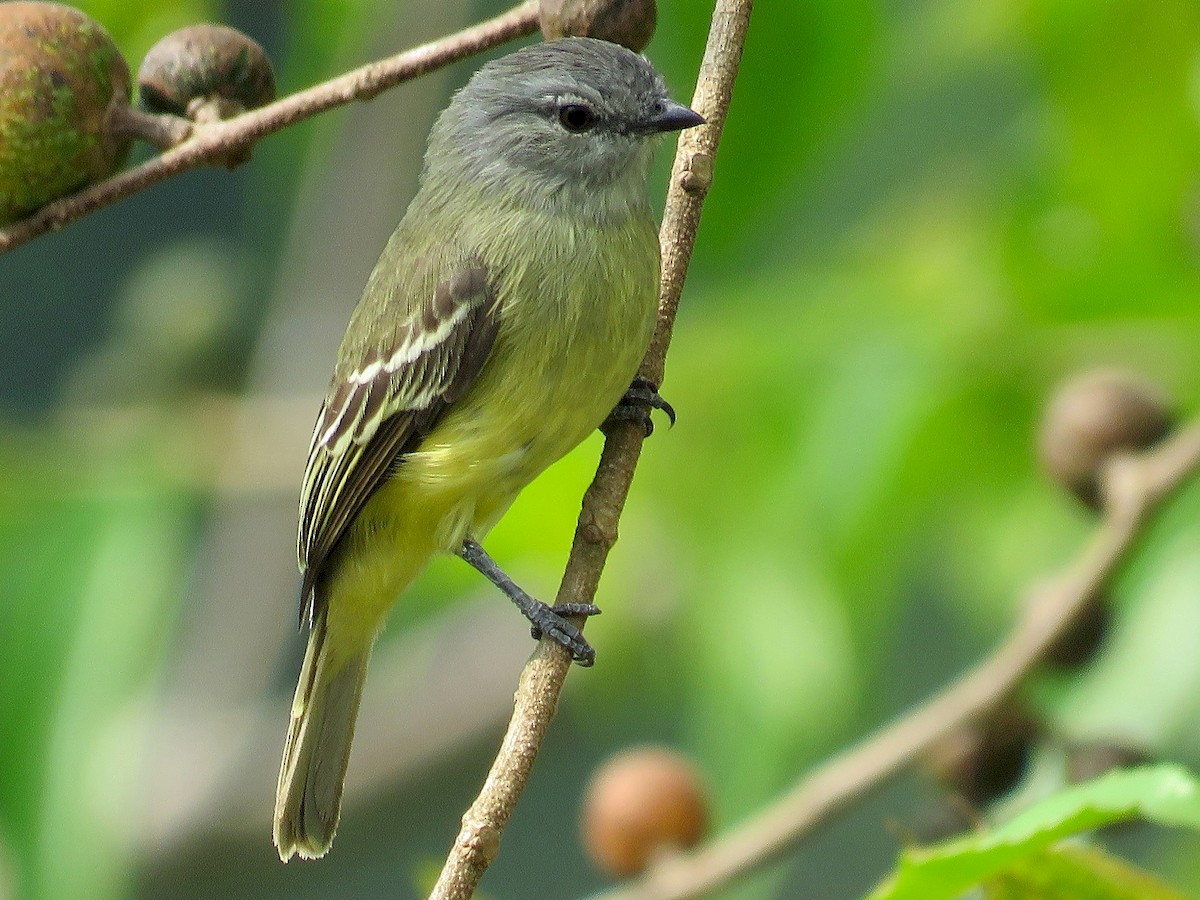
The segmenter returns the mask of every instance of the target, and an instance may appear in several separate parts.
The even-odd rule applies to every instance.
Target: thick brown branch
[[[1029,593],[1020,618],[1004,642],[987,658],[939,694],[879,732],[810,772],[779,800],[727,834],[691,852],[665,861],[642,879],[598,896],[592,900],[680,900],[710,895],[734,879],[777,858],[797,844],[812,829],[858,801],[921,759],[942,737],[1001,703],[1013,692],[1114,574],[1132,549],[1151,514],[1178,486],[1200,469],[1200,422],[1195,422],[1149,454],[1116,458],[1104,474],[1106,513],[1100,525],[1073,565]]]
[[[752,0],[718,0],[692,105],[709,123],[681,136],[674,164],[660,236],[663,262],[658,328],[640,372],[655,384],[661,383],[667,349],[699,222],[702,203],[711,182],[712,167],[740,61]],[[437,900],[467,900],[498,851],[500,837],[526,784],[538,750],[553,715],[571,661],[562,648],[543,639],[521,675],[508,730],[480,794],[463,818],[463,824],[431,896]],[[643,440],[641,427],[631,423],[610,429],[596,475],[585,496],[567,566],[557,596],[557,602],[592,602],[608,552],[616,541],[618,521],[630,487]]]
[[[226,121],[194,126],[187,140],[140,165],[53,202],[24,219],[0,231],[0,253],[7,252],[46,232],[56,231],[75,220],[188,169],[207,164],[222,164],[264,137],[317,114],[357,100],[367,100],[386,89],[537,30],[538,0],[527,0],[499,16],[440,39],[359,68]]]

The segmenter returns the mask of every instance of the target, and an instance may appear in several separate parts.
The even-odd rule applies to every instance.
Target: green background
[[[781,0],[756,9],[662,389],[681,417],[649,441],[588,633],[599,654],[595,670],[574,672],[541,759],[483,889],[488,898],[571,898],[602,886],[576,840],[577,801],[592,767],[617,748],[655,740],[684,749],[706,774],[718,829],[734,825],[820,760],[933,691],[994,644],[1017,611],[1022,587],[1076,552],[1092,518],[1038,472],[1033,450],[1039,411],[1061,377],[1092,366],[1123,366],[1162,382],[1185,415],[1200,402],[1200,14],[1187,0]],[[475,60],[266,139],[246,167],[190,172],[0,258],[0,854],[0,898],[421,897],[492,757],[529,644],[523,621],[459,562],[440,560],[400,604],[372,665],[337,844],[325,861],[280,866],[270,842],[270,804],[302,640],[295,632],[294,505],[305,449],[339,336],[374,260],[412,193],[431,118],[477,65]],[[1049,727],[1026,793],[1053,788],[1065,745],[1095,739],[1129,740],[1155,755],[1200,764],[1200,487],[1192,487],[1158,521],[1113,590],[1116,618],[1103,652],[1085,673],[1040,678],[1028,693]],[[338,0],[286,3],[94,0],[80,5],[108,27],[134,66],[159,35],[194,20],[228,21],[257,37],[275,58],[281,91],[291,91],[499,11],[491,3]],[[941,794],[921,776],[894,785],[728,897],[860,897],[882,876]],[[599,444],[595,438],[531,486],[488,542],[493,555],[534,594],[552,595]],[[650,55],[685,100],[702,51],[709,7],[698,0],[663,2]],[[1196,891],[1197,838],[1134,828],[1112,837],[1116,850]],[[668,147],[652,191],[662,195]]]

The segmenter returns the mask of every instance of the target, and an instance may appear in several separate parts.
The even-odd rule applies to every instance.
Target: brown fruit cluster
[[[49,202],[112,175],[123,165],[135,136],[163,148],[185,138],[188,130],[175,120],[145,115],[130,108],[131,84],[129,66],[104,28],[79,10],[54,2],[0,2],[0,226],[18,220]],[[224,118],[275,99],[273,68],[259,44],[226,26],[205,24],[179,30],[156,44],[144,60],[139,78],[142,102],[153,113],[167,112],[201,121]]]
[[[114,104],[129,104],[131,88],[129,66],[105,29],[82,12],[67,6],[49,2],[0,2],[0,225],[20,218],[52,200],[114,173],[123,163],[131,146],[130,136],[112,133],[108,126]]]

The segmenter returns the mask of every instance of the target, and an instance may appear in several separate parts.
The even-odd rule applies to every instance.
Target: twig
[[[526,0],[503,14],[440,39],[362,67],[226,121],[193,126],[191,136],[173,148],[137,166],[49,204],[28,217],[0,231],[0,255],[47,232],[56,231],[75,220],[188,169],[211,163],[222,164],[237,151],[247,149],[261,138],[324,111],[359,100],[367,100],[386,89],[535,31],[538,26],[538,0]]]
[[[654,384],[661,384],[666,354],[704,200],[711,183],[712,170],[741,56],[753,0],[717,0],[692,106],[706,118],[708,125],[682,133],[676,155],[661,229],[662,267],[658,326],[640,373]],[[500,838],[527,781],[537,753],[554,712],[571,661],[562,647],[543,639],[521,674],[508,730],[479,795],[464,816],[462,826],[431,895],[431,900],[465,900],[470,897],[498,851]],[[609,550],[616,542],[618,520],[626,499],[644,438],[640,425],[610,428],[595,478],[585,495],[568,563],[557,595],[558,603],[591,603]]]
[[[1178,486],[1200,469],[1200,424],[1198,420],[1146,455],[1118,457],[1111,462],[1102,477],[1107,500],[1104,518],[1076,561],[1062,573],[1031,590],[1014,627],[997,649],[987,658],[926,703],[812,771],[776,802],[727,834],[691,852],[668,859],[639,880],[596,896],[592,900],[681,900],[708,895],[738,877],[781,856],[818,825],[858,801],[919,760],[943,736],[998,705],[1015,690],[1091,600],[1107,585],[1135,544],[1150,516]]]

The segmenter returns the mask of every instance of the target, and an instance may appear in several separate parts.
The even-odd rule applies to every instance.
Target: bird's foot
[[[536,640],[546,636],[569,651],[574,661],[584,667],[593,666],[596,652],[583,637],[579,628],[566,620],[567,616],[588,616],[600,614],[599,608],[592,604],[564,604],[552,607],[532,597],[514,582],[473,538],[465,538],[457,554],[486,577],[514,603],[531,624],[531,631]]]
[[[651,410],[657,409],[666,413],[672,427],[676,421],[676,413],[672,406],[659,395],[656,385],[639,375],[633,381],[629,389],[599,428],[606,434],[613,423],[633,421],[642,425],[646,438],[654,432],[654,424],[651,418]]]
[[[595,604],[562,604],[551,607],[539,601],[534,601],[535,605],[529,610],[522,608],[531,624],[531,635],[536,640],[540,640],[544,635],[562,646],[571,653],[573,661],[584,667],[589,667],[594,664],[595,652],[577,627],[565,619],[569,616],[592,616],[600,614],[601,610]]]

